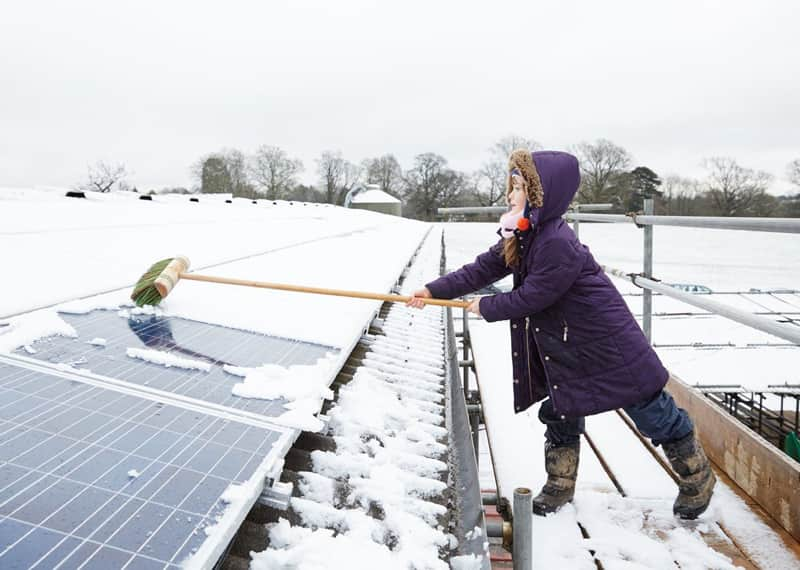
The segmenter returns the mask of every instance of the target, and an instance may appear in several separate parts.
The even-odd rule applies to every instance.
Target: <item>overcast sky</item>
[[[351,161],[393,152],[407,169],[417,153],[436,152],[447,158],[453,168],[471,172],[487,159],[487,148],[504,135],[515,133],[560,150],[580,141],[607,138],[629,150],[637,163],[661,173],[702,177],[702,158],[729,155],[747,167],[766,170],[776,177],[772,192],[789,192],[785,166],[800,155],[800,4],[797,0],[644,2],[640,0],[480,2],[421,1],[383,2],[327,1],[125,2],[100,1],[36,2],[4,2],[0,19],[0,186],[75,185],[85,176],[87,164],[102,160],[125,163],[139,189],[192,184],[190,167],[201,155],[231,146],[250,154],[259,144],[278,145],[305,162],[304,182],[316,180],[314,159],[324,150],[339,150]]]

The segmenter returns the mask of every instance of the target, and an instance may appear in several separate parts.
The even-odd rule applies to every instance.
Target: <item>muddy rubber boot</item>
[[[679,493],[673,505],[673,513],[683,519],[694,520],[707,509],[712,496],[716,478],[702,447],[692,430],[690,434],[676,441],[663,443],[662,445],[671,465],[679,476]]]
[[[573,444],[556,446],[549,443],[545,443],[545,466],[548,476],[547,481],[540,492],[533,500],[532,510],[534,514],[541,516],[558,511],[564,505],[572,500],[574,496],[579,459],[580,441]]]

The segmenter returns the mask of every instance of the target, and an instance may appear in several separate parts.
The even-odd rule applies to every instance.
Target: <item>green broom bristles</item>
[[[168,258],[159,261],[152,265],[142,276],[136,284],[130,298],[135,302],[137,306],[150,305],[156,305],[160,303],[162,299],[154,284],[160,274],[174,258]]]

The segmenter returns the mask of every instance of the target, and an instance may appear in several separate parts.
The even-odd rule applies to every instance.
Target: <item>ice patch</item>
[[[207,372],[211,370],[211,364],[196,360],[182,358],[175,356],[168,352],[159,351],[150,349],[128,348],[126,352],[128,357],[139,359],[152,363],[162,365],[166,367],[173,367],[191,370],[199,370]]]

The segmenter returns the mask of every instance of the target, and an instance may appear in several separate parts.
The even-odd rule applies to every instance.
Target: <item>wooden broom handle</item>
[[[239,279],[205,275],[193,273],[180,273],[180,279],[236,285],[279,290],[337,296],[407,303],[413,297],[409,296],[342,290],[292,285]],[[425,304],[463,308],[469,307],[470,301],[449,300],[426,298],[421,298]]]

